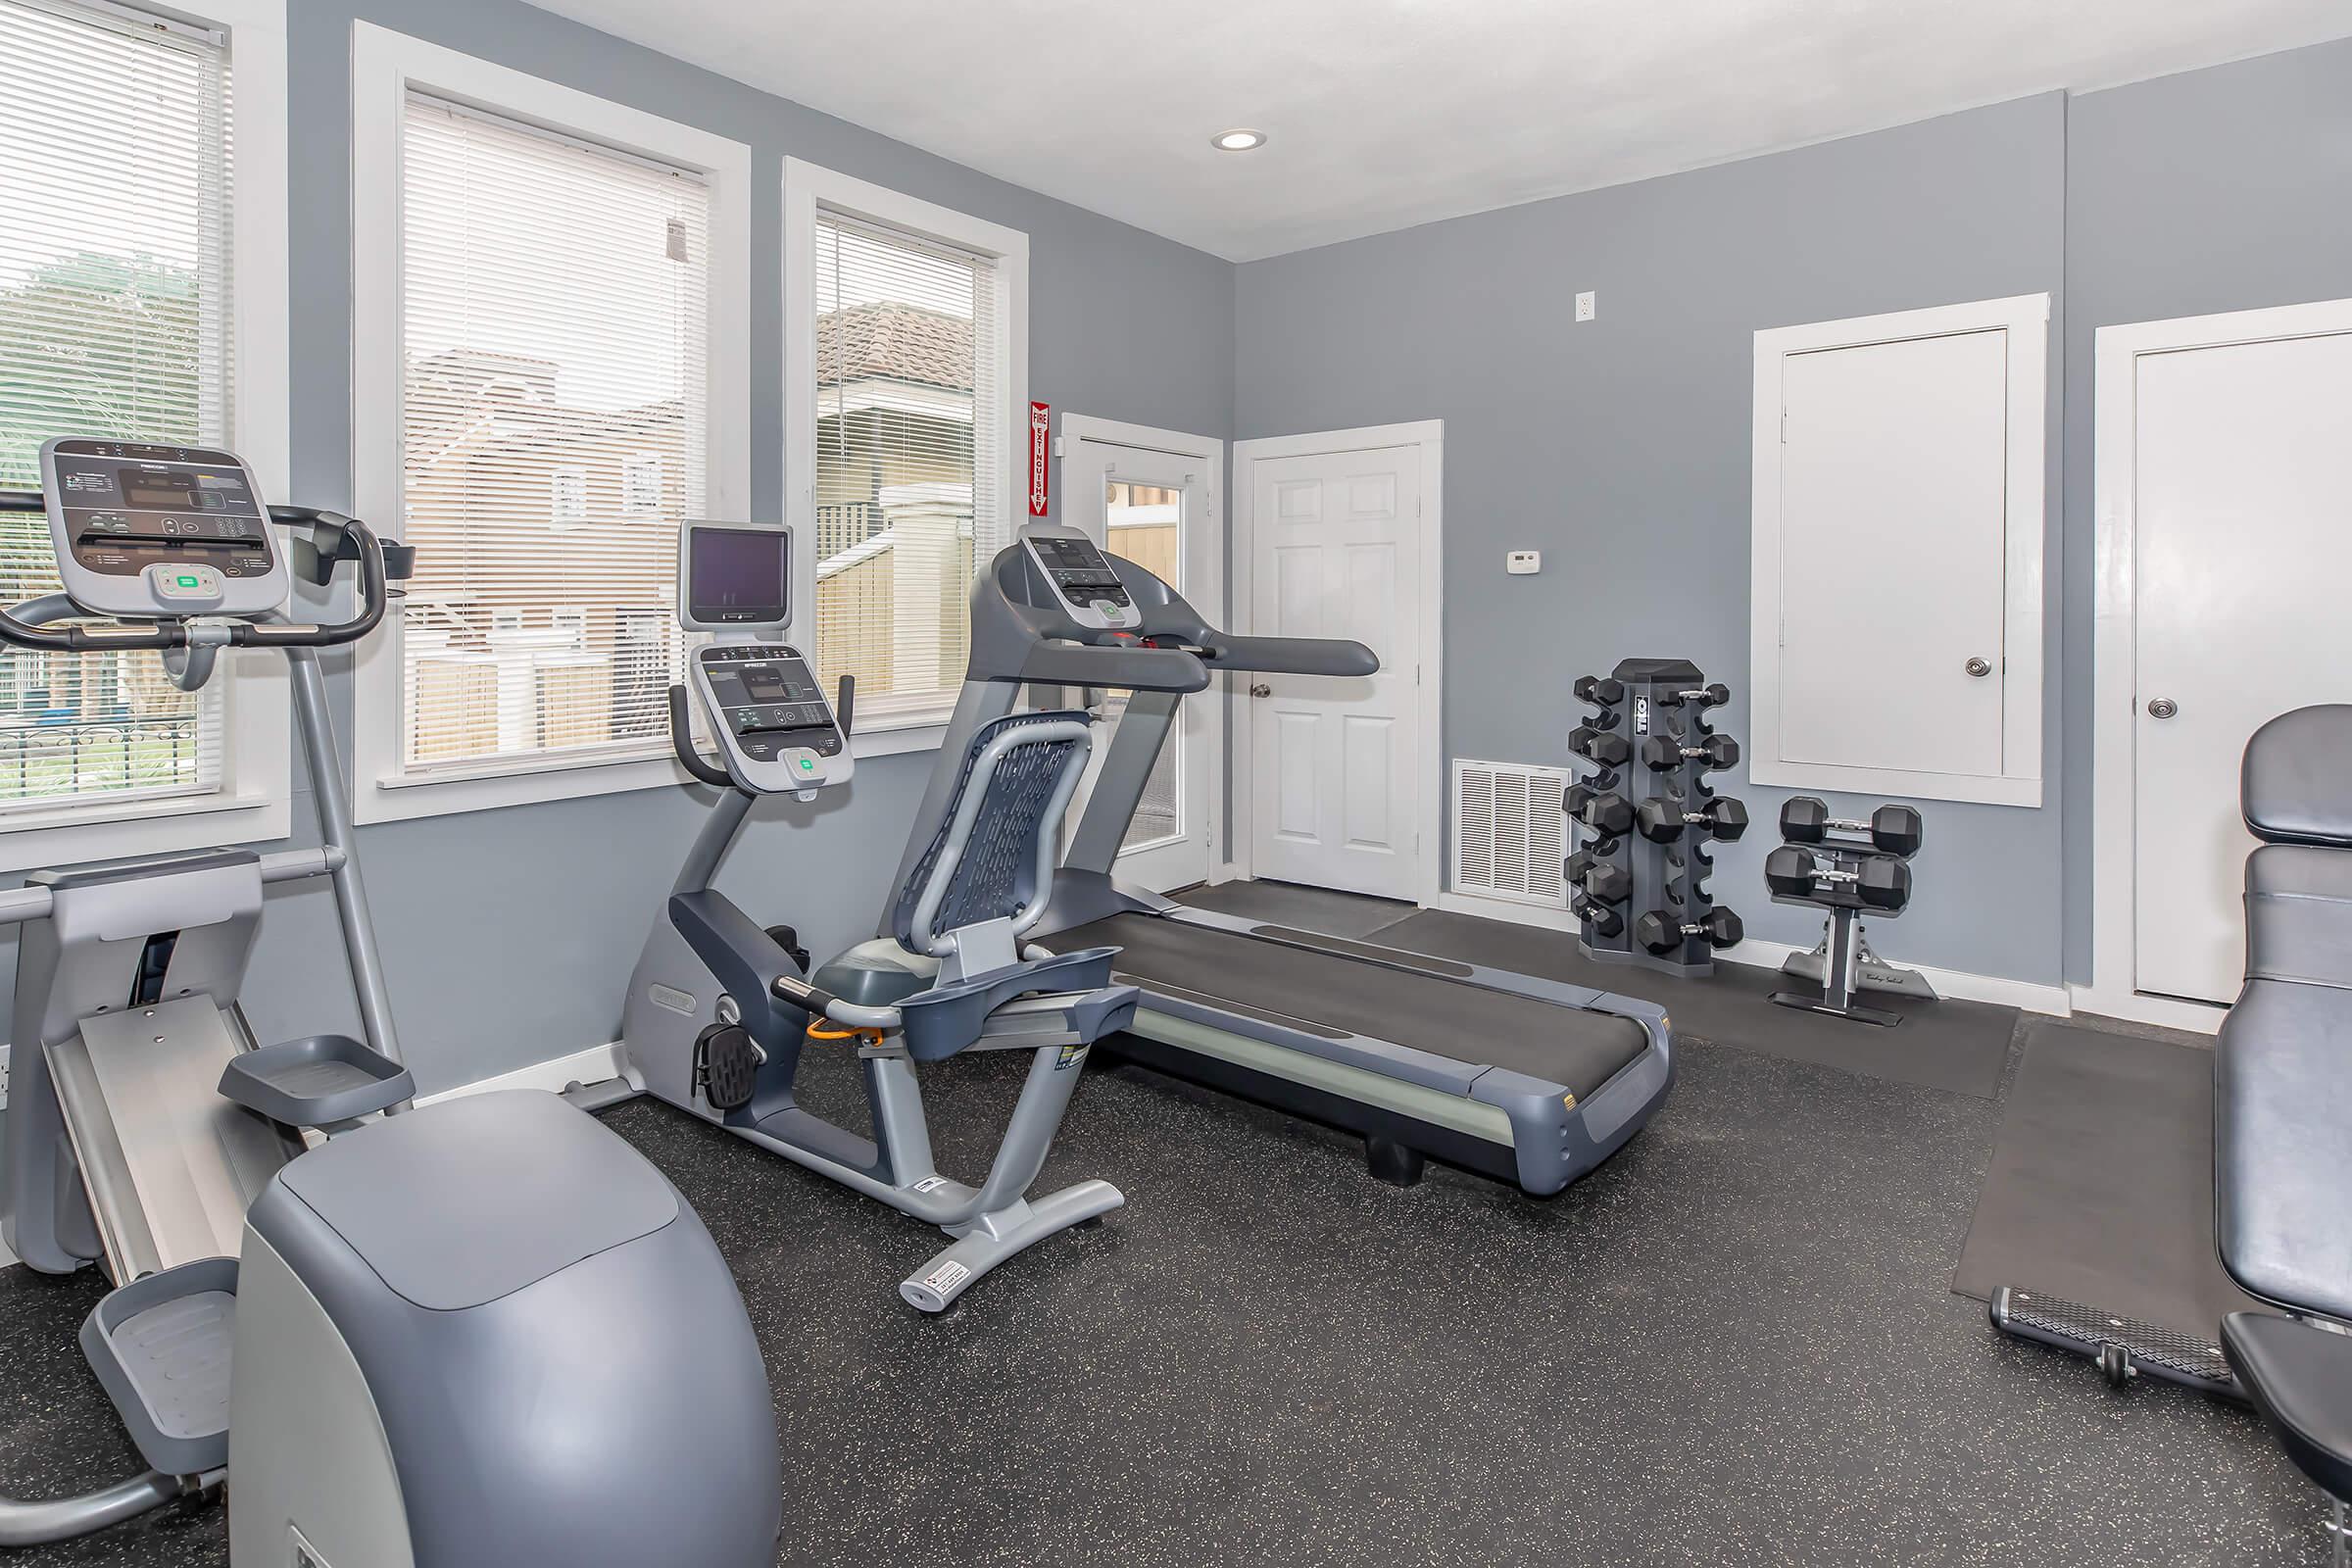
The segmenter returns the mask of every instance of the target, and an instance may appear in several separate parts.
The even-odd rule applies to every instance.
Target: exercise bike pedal
[[[740,1023],[713,1023],[696,1038],[693,1072],[694,1086],[714,1111],[730,1112],[748,1105],[755,1095],[758,1071],[767,1055]]]

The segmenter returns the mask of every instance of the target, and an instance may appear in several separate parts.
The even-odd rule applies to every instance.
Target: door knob
[[[1981,657],[1972,657],[1964,663],[1964,670],[1970,677],[1981,678],[1989,674],[1992,667],[1991,662]]]
[[[2149,700],[2147,710],[2150,716],[2159,719],[2169,719],[2175,716],[2179,710],[2178,706],[2173,700],[2163,698]]]
[[[1260,699],[1271,697],[1271,689],[1270,685],[1262,683],[1251,684],[1248,691],[1250,697]]]

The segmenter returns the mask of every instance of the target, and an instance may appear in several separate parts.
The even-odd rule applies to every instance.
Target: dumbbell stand
[[[1702,938],[1690,937],[1666,954],[1651,954],[1635,939],[1635,925],[1644,911],[1655,909],[1679,923],[1700,921],[1715,904],[1699,887],[1709,870],[1704,856],[1715,840],[1703,825],[1693,823],[1672,844],[1651,841],[1633,828],[1622,835],[1614,862],[1631,873],[1631,897],[1616,907],[1624,922],[1618,934],[1603,937],[1589,921],[1579,925],[1579,951],[1596,962],[1639,965],[1678,976],[1701,977],[1713,971],[1714,952]],[[1622,734],[1638,748],[1645,737],[1673,732],[1679,706],[1669,694],[1702,688],[1706,678],[1696,665],[1681,659],[1621,660],[1610,674],[1624,686]],[[1696,759],[1663,770],[1647,768],[1637,754],[1623,769],[1618,789],[1634,805],[1661,796],[1675,796],[1696,810],[1716,796]],[[1713,731],[1691,707],[1686,743],[1697,744]],[[1667,891],[1678,873],[1686,893],[1679,903]]]
[[[1941,1000],[1925,975],[1916,970],[1893,965],[1875,953],[1870,944],[1865,926],[1855,926],[1852,990],[1908,996],[1927,1001]],[[1822,942],[1809,952],[1792,955],[1782,965],[1783,974],[1824,985],[1831,943],[1827,928]]]
[[[1819,993],[1774,992],[1769,999],[1774,1004],[1886,1027],[1899,1025],[1902,1015],[1855,1003],[1853,999],[1857,984],[1857,969],[1862,946],[1857,908],[1837,906],[1830,910],[1828,929],[1822,951],[1822,989]]]

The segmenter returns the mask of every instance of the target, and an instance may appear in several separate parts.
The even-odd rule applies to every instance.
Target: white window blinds
[[[229,97],[225,56],[214,37],[173,24],[40,0],[0,0],[0,487],[36,487],[39,445],[59,434],[226,444],[229,430]],[[0,817],[128,799],[208,793],[221,788],[221,683],[192,695],[172,688],[153,654],[41,654],[10,649],[0,656]],[[60,587],[43,519],[13,514],[0,518],[0,598],[11,604]]]
[[[1001,495],[1007,401],[994,265],[988,260],[820,210],[813,251],[815,273],[817,652],[827,682],[855,673],[861,720],[911,723],[946,716],[963,677],[968,642],[968,597],[974,562],[987,562],[1011,536]]]
[[[403,521],[418,555],[402,620],[402,770],[412,774],[517,770],[667,754],[665,693],[682,647],[672,614],[678,524],[704,507],[709,188],[703,176],[411,93],[405,109],[402,192]]]

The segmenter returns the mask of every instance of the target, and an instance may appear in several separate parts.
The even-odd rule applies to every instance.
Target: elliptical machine
[[[276,649],[288,662],[302,754],[318,808],[321,847],[262,855],[236,848],[38,873],[0,899],[0,920],[22,923],[0,1215],[10,1244],[34,1270],[64,1274],[97,1262],[117,1285],[82,1325],[81,1347],[147,1464],[147,1472],[76,1498],[0,1502],[0,1546],[75,1538],[236,1477],[228,1539],[236,1568],[427,1568],[491,1561],[612,1568],[661,1561],[762,1566],[774,1562],[781,1479],[767,1382],[741,1298],[706,1230],[670,1184],[617,1136],[545,1093],[496,1092],[413,1109],[372,933],[317,653],[375,629],[412,553],[336,514],[267,506],[253,473],[233,453],[190,447],[59,438],[41,449],[42,492],[0,492],[0,513],[45,514],[65,589],[0,613],[0,640],[52,653],[153,650],[181,689],[203,686],[221,649]],[[365,1034],[259,1044],[238,1002],[267,884],[316,876],[331,882]],[[293,571],[324,587],[344,562],[358,564],[360,610],[339,625],[301,624],[284,616]],[[610,1348],[587,1368],[581,1347]]]
[[[901,1297],[924,1312],[944,1311],[976,1280],[1025,1247],[1123,1204],[1118,1189],[1098,1179],[1028,1199],[1092,1044],[1131,1019],[1138,991],[1110,980],[1111,947],[1054,956],[1020,951],[1019,938],[1045,914],[1060,822],[1092,747],[1090,717],[1074,710],[1012,714],[972,737],[939,831],[894,894],[886,935],[858,945],[809,976],[786,927],[763,929],[710,883],[758,797],[788,791],[805,800],[850,779],[854,682],[844,677],[837,719],[803,656],[780,637],[790,624],[790,531],[780,526],[689,523],[680,538],[680,622],[716,638],[694,652],[690,680],[723,756],[713,764],[695,745],[682,684],[668,693],[674,751],[688,773],[721,793],[651,932],[630,983],[623,1020],[628,1086],[580,1090],[583,1102],[610,1103],[639,1090],[945,1231],[956,1241],[900,1285]],[[936,1171],[915,1068],[971,1050],[1031,1050],[1028,1075],[986,1179],[972,1187]],[[818,1118],[796,1103],[794,1085],[804,1049],[855,1049],[870,1105],[870,1138]]]

